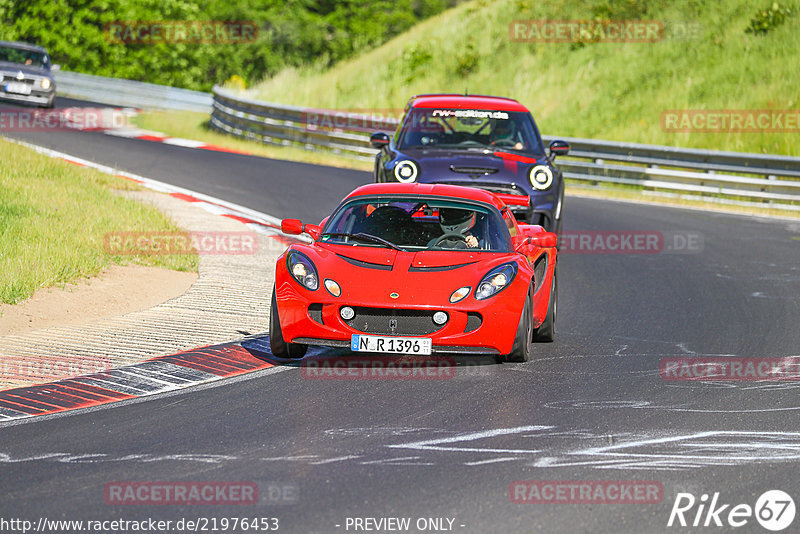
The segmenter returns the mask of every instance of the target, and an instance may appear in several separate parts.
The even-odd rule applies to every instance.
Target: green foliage
[[[476,70],[479,64],[480,56],[476,50],[473,42],[470,41],[463,52],[456,57],[455,73],[460,77],[465,77]]]
[[[775,1],[768,9],[758,11],[755,16],[751,19],[749,24],[745,31],[747,33],[752,33],[758,35],[764,35],[776,27],[784,23],[787,17],[793,14],[794,9],[790,7],[782,6]]]
[[[427,47],[418,44],[404,49],[402,55],[402,66],[406,83],[412,82],[416,76],[423,68],[431,63],[433,56]]]
[[[0,0],[0,39],[27,41],[47,47],[54,61],[67,70],[131,79],[201,90],[207,90],[237,74],[246,83],[273,75],[283,68],[313,63],[325,67],[374,47],[405,31],[418,22],[455,4],[458,0],[266,0],[256,2],[244,0]],[[157,44],[128,44],[114,41],[104,27],[120,21],[130,22],[187,21],[253,21],[258,29],[256,40],[224,44],[161,43]]]

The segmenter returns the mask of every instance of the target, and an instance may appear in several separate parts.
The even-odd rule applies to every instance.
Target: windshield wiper
[[[352,233],[331,232],[327,233],[323,233],[321,237],[329,236],[330,237],[345,237],[358,238],[376,243],[381,244],[398,251],[407,252],[406,250],[389,241],[374,235],[363,233]]]

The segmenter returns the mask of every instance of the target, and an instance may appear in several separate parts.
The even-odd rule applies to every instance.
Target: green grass
[[[171,137],[177,137],[195,140],[217,145],[230,149],[270,158],[357,169],[370,171],[374,165],[370,162],[364,162],[323,151],[307,151],[300,148],[279,146],[259,143],[239,138],[209,129],[209,114],[201,112],[181,111],[149,111],[136,116],[131,120],[136,127],[164,133]]]
[[[451,9],[418,25],[383,46],[325,71],[313,66],[286,70],[247,91],[247,96],[274,102],[315,107],[401,109],[411,94],[429,92],[464,92],[503,95],[518,99],[531,109],[544,134],[749,152],[800,155],[797,133],[668,133],[661,129],[661,113],[671,109],[796,109],[800,79],[796,52],[800,49],[799,11],[763,36],[744,32],[757,12],[772,5],[772,0],[721,0],[715,3],[692,0],[565,0],[561,2],[535,2],[531,0],[476,0]],[[513,20],[598,18],[676,21],[698,24],[698,37],[682,40],[668,38],[656,43],[522,43],[510,41],[509,25]]]
[[[0,302],[12,304],[28,299],[37,289],[66,283],[93,276],[112,263],[123,264],[132,263],[156,266],[185,271],[197,271],[197,255],[110,256],[103,248],[103,239],[107,232],[151,231],[179,231],[178,227],[156,208],[119,195],[115,191],[137,189],[137,185],[130,181],[50,158],[4,140],[0,140],[0,267]]]

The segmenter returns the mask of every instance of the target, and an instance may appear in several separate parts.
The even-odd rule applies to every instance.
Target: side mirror
[[[286,234],[293,235],[299,235],[303,233],[303,223],[298,219],[283,219],[281,222],[281,231]]]
[[[315,240],[319,239],[321,232],[321,227],[316,225],[304,224],[298,219],[283,219],[281,222],[281,231],[290,235],[298,235],[305,233],[311,236]]]
[[[61,68],[60,64],[53,64],[50,69],[53,72],[57,72],[61,70]]]
[[[542,248],[553,248],[557,246],[557,234],[550,232],[540,232],[533,235],[520,235],[512,237],[512,243],[516,252],[521,252],[524,247],[531,246]]]
[[[566,156],[569,152],[570,146],[567,142],[559,140],[555,140],[550,143],[549,148],[551,156]]]
[[[541,232],[530,237],[530,243],[535,246],[542,248],[553,248],[557,246],[557,234],[550,232]]]
[[[370,143],[373,148],[377,149],[381,149],[389,145],[390,139],[386,133],[382,132],[378,132],[370,135]]]

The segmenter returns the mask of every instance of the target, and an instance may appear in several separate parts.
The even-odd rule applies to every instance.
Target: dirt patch
[[[17,334],[48,327],[81,324],[147,309],[185,293],[199,276],[195,273],[179,272],[160,268],[140,266],[118,266],[114,265],[96,277],[62,287],[40,289],[29,299],[16,305],[0,304],[0,336]]]

